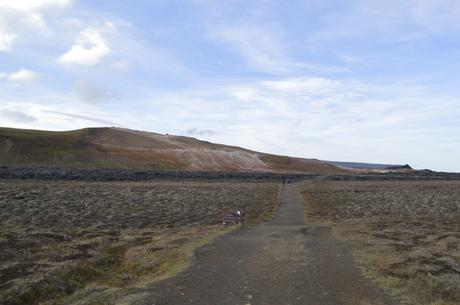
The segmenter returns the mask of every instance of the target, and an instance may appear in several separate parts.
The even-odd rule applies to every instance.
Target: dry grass
[[[189,261],[195,248],[228,231],[220,224],[222,211],[238,207],[246,210],[248,224],[260,222],[270,216],[277,207],[279,187],[277,183],[199,182],[49,182],[27,181],[0,181],[0,304],[113,304],[114,300],[126,295],[130,291],[153,281],[170,276],[184,268]]]
[[[355,256],[365,269],[366,273],[387,288],[389,292],[401,298],[403,302],[420,305],[451,305],[460,304],[460,182],[329,182],[325,181],[304,183],[299,186],[304,199],[309,220],[326,223],[332,226],[337,237],[350,243],[353,247]]]

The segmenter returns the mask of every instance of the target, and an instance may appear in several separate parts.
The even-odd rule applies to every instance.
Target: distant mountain
[[[369,163],[353,162],[330,161],[326,161],[322,160],[322,162],[323,162],[340,167],[344,168],[370,170],[412,170],[411,166],[407,164],[406,165],[384,164]]]
[[[89,128],[63,132],[0,128],[0,165],[7,166],[43,166],[93,168],[116,168],[195,171],[237,171],[242,172],[309,173],[326,174],[347,173],[348,170],[340,168],[332,164],[313,159],[306,159],[275,155],[257,152],[238,147],[216,144],[188,137],[167,135],[117,128]]]

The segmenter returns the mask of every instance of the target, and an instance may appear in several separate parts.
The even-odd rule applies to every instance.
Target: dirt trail
[[[197,251],[195,261],[191,267],[175,277],[149,287],[134,304],[177,305],[185,304],[216,305],[228,304],[235,305],[292,305],[296,304],[327,305],[378,305],[397,304],[363,277],[343,245],[331,237],[327,229],[305,225],[304,214],[297,191],[293,185],[288,185],[282,190],[281,205],[277,214],[271,221],[253,228],[240,230],[225,236]]]

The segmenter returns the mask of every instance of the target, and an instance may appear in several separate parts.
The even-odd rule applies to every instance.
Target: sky
[[[147,0],[130,1],[108,0],[0,0],[0,126],[52,130],[67,130],[88,127],[111,126],[196,137],[204,140],[278,154],[326,160],[408,164],[416,168],[460,172],[460,21],[460,1],[456,0],[341,0],[278,0]]]

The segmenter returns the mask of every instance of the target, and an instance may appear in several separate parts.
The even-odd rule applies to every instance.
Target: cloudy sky
[[[191,136],[215,142],[236,145],[271,153],[331,160],[410,164],[417,167],[460,172],[460,21],[460,0],[349,0],[250,1],[244,0],[144,0],[132,1],[110,0],[0,0],[0,126],[54,130],[65,130],[93,126],[119,126],[134,129]]]

